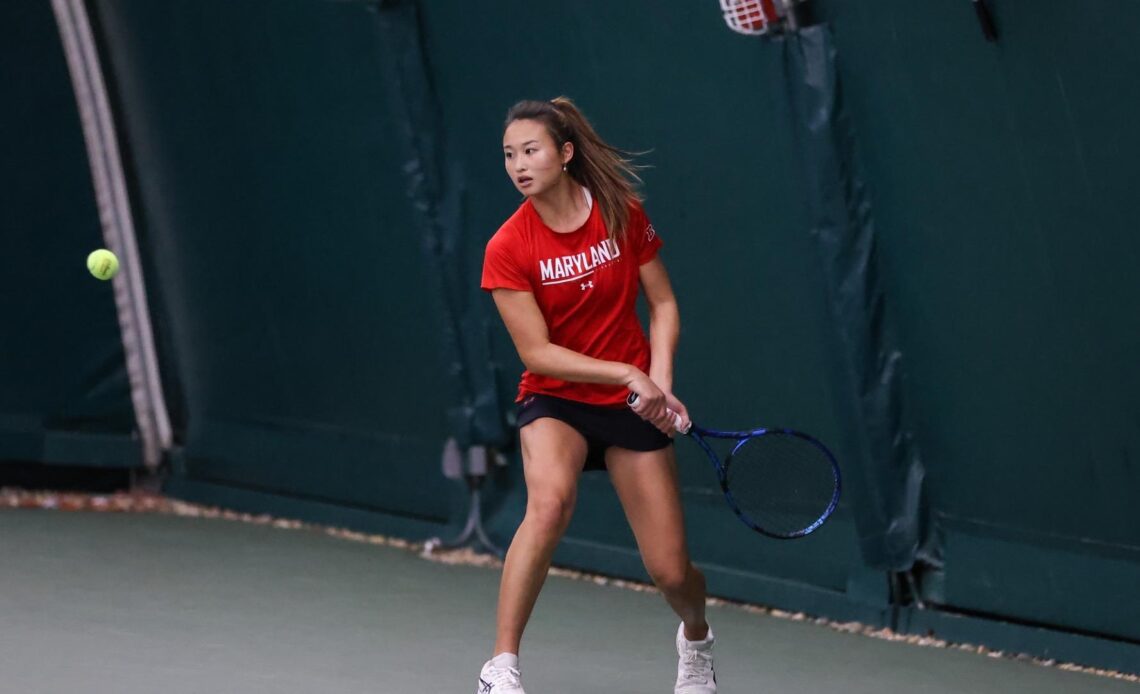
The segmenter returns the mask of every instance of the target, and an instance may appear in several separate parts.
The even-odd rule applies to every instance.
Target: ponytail
[[[550,101],[521,101],[509,110],[506,120],[506,126],[517,120],[535,120],[544,123],[559,149],[566,141],[574,145],[574,155],[567,165],[567,172],[574,181],[588,189],[598,205],[611,240],[624,239],[629,221],[629,206],[642,199],[635,188],[635,183],[642,183],[637,171],[644,168],[633,161],[635,154],[611,146],[602,139],[575,104],[568,97],[558,97]]]

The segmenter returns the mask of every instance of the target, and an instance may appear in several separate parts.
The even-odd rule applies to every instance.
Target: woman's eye
[[[529,149],[525,150],[526,154],[530,155],[534,153],[536,150],[533,148],[527,148]]]

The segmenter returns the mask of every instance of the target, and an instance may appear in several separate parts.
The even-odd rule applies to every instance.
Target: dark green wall
[[[422,267],[384,91],[374,19],[359,5],[318,2],[192,3],[114,2],[96,2],[135,170],[141,236],[155,268],[152,278],[167,349],[165,361],[184,398],[175,426],[187,478],[438,519],[447,516],[447,493],[437,465],[443,439],[439,368],[429,280]]]
[[[944,534],[945,576],[931,596],[956,607],[1139,639],[1137,603],[1127,596],[1140,581],[1140,511],[1129,498],[1140,485],[1140,321],[1135,320],[1140,302],[1137,178],[1140,52],[1126,28],[1140,20],[1136,3],[1103,0],[1083,3],[993,2],[1002,39],[996,46],[983,42],[967,3],[820,3],[819,13],[833,23],[847,97],[873,191],[883,264],[909,365],[909,388],[928,471],[930,494]]]
[[[87,253],[104,245],[75,99],[50,3],[22,1],[0,4],[0,228],[5,250],[4,270],[0,273],[0,442],[0,460],[70,465],[133,466],[140,464],[140,451],[132,435],[135,426],[111,283],[96,281],[84,267]]]

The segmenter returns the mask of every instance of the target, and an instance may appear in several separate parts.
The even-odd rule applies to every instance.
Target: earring
[[[563,164],[565,165],[562,167],[562,169],[565,173],[568,169],[567,165]]]

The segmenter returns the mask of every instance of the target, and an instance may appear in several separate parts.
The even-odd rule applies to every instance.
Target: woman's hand
[[[636,370],[626,385],[638,398],[636,405],[631,408],[636,413],[668,436],[674,435],[676,422],[669,410],[680,413],[687,422],[687,412],[683,404],[670,394],[664,391],[648,376],[640,370]]]
[[[680,417],[680,427],[674,419],[674,426],[678,431],[687,432],[691,424],[691,421],[686,406],[669,391],[664,391],[666,398],[666,407]]]

